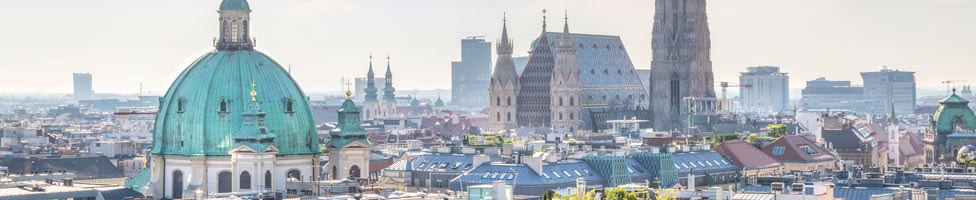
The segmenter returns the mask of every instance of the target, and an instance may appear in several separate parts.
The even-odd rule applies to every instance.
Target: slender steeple
[[[564,77],[564,78],[573,74],[573,72],[579,71],[579,68],[575,58],[576,54],[576,46],[568,27],[568,11],[564,19],[564,28],[559,40],[558,44],[556,48],[557,52],[557,59],[562,59],[566,62],[557,61],[554,71],[554,73],[558,73]]]
[[[543,14],[543,18],[542,31],[543,35],[546,31],[546,12],[548,12],[544,9],[542,10]]]
[[[247,0],[223,0],[218,11],[219,14],[220,30],[219,38],[215,42],[218,50],[246,50],[253,49],[254,44],[250,37],[249,31],[250,11],[251,13]]]
[[[395,89],[393,86],[393,76],[390,65],[390,58],[388,54],[387,58],[388,62],[387,63],[387,67],[385,76],[385,80],[384,95],[383,97],[385,101],[395,101]]]
[[[900,122],[899,121],[896,114],[894,105],[894,101],[891,101],[890,111],[889,118],[889,123],[892,125],[896,125]]]
[[[377,101],[377,92],[378,90],[375,85],[375,75],[373,70],[372,57],[372,53],[371,55],[370,53],[369,68],[367,75],[367,84],[364,90],[365,94],[365,101]]]

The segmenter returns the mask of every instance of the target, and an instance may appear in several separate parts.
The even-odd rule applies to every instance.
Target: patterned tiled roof
[[[781,162],[818,162],[831,160],[835,159],[834,155],[828,152],[813,142],[802,136],[794,135],[790,135],[781,137],[761,150],[768,155]],[[812,152],[807,153],[807,149]]]

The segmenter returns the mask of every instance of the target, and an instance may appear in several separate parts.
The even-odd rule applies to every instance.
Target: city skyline
[[[620,35],[636,68],[649,69],[653,1],[600,2],[580,1],[496,1],[479,4],[448,1],[411,2],[324,0],[269,1],[257,0],[251,4],[265,8],[254,23],[257,48],[270,52],[284,66],[292,65],[293,75],[303,89],[309,93],[339,91],[341,78],[365,77],[369,54],[391,54],[393,70],[398,74],[398,87],[406,90],[450,88],[450,61],[460,60],[460,38],[482,34],[490,43],[498,39],[502,12],[508,12],[509,33],[514,41],[515,56],[524,56],[532,39],[537,37],[541,28],[541,9],[549,9],[549,25],[561,24],[564,10],[568,10],[573,32]],[[964,70],[968,65],[966,58],[975,42],[964,37],[976,33],[976,28],[967,26],[976,15],[965,11],[976,6],[976,2],[949,0],[919,2],[905,1],[848,1],[784,2],[765,0],[709,2],[709,23],[712,34],[712,57],[716,82],[736,80],[739,73],[749,66],[774,65],[791,74],[792,88],[801,88],[805,82],[824,75],[827,79],[861,81],[857,72],[881,70],[883,64],[895,69],[917,72],[919,88],[943,89],[942,80],[966,80],[976,74]],[[13,76],[0,80],[0,90],[7,92],[71,93],[71,72],[90,72],[93,76],[93,88],[100,93],[137,93],[141,83],[144,90],[158,96],[198,54],[212,49],[212,38],[217,36],[217,27],[209,19],[216,16],[211,1],[171,1],[150,3],[102,0],[81,2],[67,1],[53,5],[41,2],[21,2],[0,8],[0,20],[13,30],[0,39],[0,58],[7,60],[0,67]],[[429,74],[443,79],[414,79]],[[916,15],[899,14],[908,11],[920,13]]]

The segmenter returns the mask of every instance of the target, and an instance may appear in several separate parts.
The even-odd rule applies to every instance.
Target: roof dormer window
[[[219,112],[222,113],[228,113],[227,100],[222,98],[220,101],[219,106]]]
[[[287,99],[285,103],[285,112],[288,113],[292,113],[294,112],[293,107],[293,100],[291,99]]]

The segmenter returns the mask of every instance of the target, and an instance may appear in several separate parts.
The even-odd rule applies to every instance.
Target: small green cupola
[[[219,10],[222,11],[251,11],[248,2],[245,0],[223,0],[220,6]]]
[[[439,96],[435,103],[435,106],[438,107],[442,107],[444,106],[444,102]]]
[[[413,97],[412,98],[412,99],[410,103],[410,105],[415,107],[420,106],[420,102],[415,96]]]
[[[337,112],[338,112],[338,122],[335,128],[330,131],[330,139],[327,145],[328,148],[342,148],[357,143],[362,143],[358,145],[364,145],[368,147],[372,146],[368,139],[368,133],[365,129],[361,127],[360,116],[360,110],[351,99],[351,92],[347,90],[347,98]]]
[[[257,101],[257,92],[253,89],[256,85],[252,80],[252,90],[250,94],[251,100],[241,115],[242,127],[237,132],[233,134],[235,144],[247,146],[256,151],[266,151],[274,142],[275,134],[267,130],[265,126],[265,115]]]

